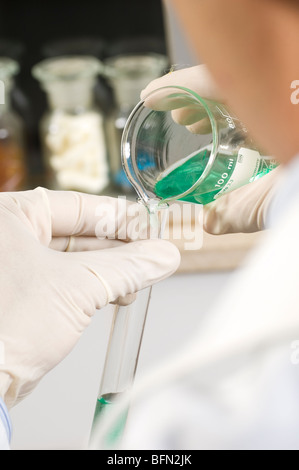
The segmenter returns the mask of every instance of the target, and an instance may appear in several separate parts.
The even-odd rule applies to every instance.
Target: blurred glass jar
[[[161,54],[150,53],[144,54],[126,54],[114,56],[109,58],[104,61],[104,75],[113,90],[115,105],[113,110],[105,121],[105,128],[108,151],[110,170],[113,183],[125,191],[132,191],[132,187],[127,178],[122,168],[121,159],[121,139],[125,125],[130,114],[140,99],[140,92],[147,86],[149,82],[165,73],[168,63],[167,57]]]
[[[94,95],[94,89],[97,77],[102,67],[100,61],[93,57],[81,56],[67,56],[43,60],[33,68],[32,74],[40,83],[48,98],[49,110],[41,120],[40,126],[43,155],[47,173],[47,183],[52,189],[73,190],[96,194],[100,193],[107,185],[109,181],[109,170],[108,166],[102,112],[95,104]]]
[[[15,191],[25,189],[27,173],[25,152],[24,125],[22,120],[18,114],[11,108],[11,94],[14,83],[14,77],[19,71],[19,66],[17,62],[9,58],[4,57],[0,57],[0,191]]]
[[[94,36],[76,36],[66,38],[66,37],[45,43],[41,48],[41,53],[43,58],[46,59],[69,56],[83,56],[94,57],[102,61],[105,55],[106,42],[103,38]],[[112,94],[103,77],[99,75],[95,84],[94,94],[96,103],[100,108],[104,114],[105,114],[111,110]]]

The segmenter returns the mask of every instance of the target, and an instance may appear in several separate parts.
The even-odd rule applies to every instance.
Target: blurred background
[[[180,53],[183,65],[192,61],[182,42],[173,31],[177,26],[171,14],[165,13],[160,0],[150,0],[145,3],[136,0],[84,1],[53,1],[49,3],[41,3],[33,0],[20,3],[13,0],[0,0],[0,78],[6,85],[6,107],[0,111],[0,190],[20,190],[42,185],[49,188],[79,190],[99,194],[104,190],[118,193],[131,192],[120,166],[120,137],[126,118],[138,101],[140,92],[148,82],[168,71],[170,64],[181,62]],[[69,56],[80,56],[81,62],[70,62]],[[97,62],[90,66],[86,57],[93,57]],[[91,70],[90,75],[86,77],[86,70]]]

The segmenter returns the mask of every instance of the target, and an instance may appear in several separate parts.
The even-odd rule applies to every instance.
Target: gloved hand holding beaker
[[[276,168],[268,174],[248,185],[243,186],[227,194],[204,206],[204,226],[206,231],[215,235],[228,233],[249,232],[258,231],[264,229],[267,211],[279,180],[282,172],[282,168]],[[210,120],[205,116],[201,116],[199,110],[191,103],[180,101],[175,97],[170,101],[168,87],[182,87],[192,90],[205,99],[222,102],[226,102],[218,89],[205,65],[197,66],[175,71],[151,82],[141,94],[141,99],[145,101],[145,106],[155,110],[170,110],[172,118],[176,123],[186,127],[191,134],[202,133],[207,133],[211,131]],[[154,92],[159,89],[159,93]]]
[[[139,240],[135,230],[133,205],[122,200],[120,207],[117,199],[70,192],[55,192],[38,188],[34,190],[16,193],[4,193],[0,195],[0,219],[2,229],[0,235],[1,283],[0,318],[0,396],[9,408],[30,393],[44,375],[60,362],[72,349],[91,320],[96,310],[125,296],[136,292],[166,277],[175,271],[179,262],[178,250],[171,243],[160,240]],[[137,210],[136,217],[141,215]]]

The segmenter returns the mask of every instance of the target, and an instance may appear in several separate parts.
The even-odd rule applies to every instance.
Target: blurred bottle
[[[133,109],[140,100],[140,93],[150,81],[165,73],[169,61],[165,55],[155,53],[131,54],[118,55],[108,58],[104,62],[105,67],[104,74],[113,91],[114,99],[114,107],[112,111],[105,121],[105,129],[111,175],[114,185],[126,192],[131,192],[132,188],[122,168],[121,161],[121,139],[124,127],[129,116]]]
[[[0,57],[6,57],[11,59],[18,63],[20,69],[18,74],[14,80],[14,85],[12,89],[10,98],[12,108],[23,118],[25,129],[29,126],[31,132],[33,119],[32,112],[30,102],[26,94],[21,86],[22,79],[24,78],[23,67],[24,59],[26,52],[25,46],[21,43],[17,41],[9,40],[11,39],[0,38]]]
[[[12,109],[11,102],[11,97],[14,84],[14,77],[19,71],[19,66],[17,62],[7,57],[0,57],[0,191],[15,191],[25,189],[27,181],[27,172],[24,130],[24,124],[20,116]]]
[[[49,110],[42,119],[40,126],[44,160],[47,171],[47,185],[53,189],[76,190],[96,194],[100,193],[107,185],[109,181],[109,170],[107,160],[105,138],[103,127],[103,116],[101,111],[96,105],[94,97],[95,84],[102,67],[100,61],[93,57],[83,56],[69,56],[44,60],[33,68],[33,75],[40,83],[48,98]]]
[[[41,51],[42,56],[46,59],[49,58],[56,58],[66,56],[83,56],[94,57],[102,61],[104,57],[107,46],[106,41],[100,37],[79,36],[77,37],[71,37],[60,39],[46,43],[42,46]],[[94,94],[96,103],[100,107],[104,114],[108,112],[111,108],[112,96],[111,90],[107,85],[106,81],[103,76],[98,76],[95,83]]]
[[[36,161],[36,120],[34,115],[33,104],[30,94],[30,87],[28,87],[28,83],[30,80],[30,76],[28,73],[28,51],[23,43],[18,41],[7,38],[0,38],[0,57],[6,57],[11,59],[18,63],[19,67],[19,72],[14,78],[14,82],[10,96],[11,107],[18,115],[22,119],[24,131],[24,137],[26,152],[28,173],[31,180],[32,176],[35,171]]]

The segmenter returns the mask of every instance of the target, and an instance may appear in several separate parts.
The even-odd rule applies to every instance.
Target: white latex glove
[[[159,88],[170,86],[179,86],[188,88],[193,91],[194,91],[204,98],[219,101],[223,101],[223,96],[214,81],[206,65],[205,64],[183,69],[172,72],[150,82],[146,88],[141,93],[141,99],[146,99],[149,94]],[[146,100],[146,104],[154,103]]]
[[[258,231],[263,229],[268,207],[275,192],[275,188],[282,170],[278,168],[268,175],[255,182],[235,190],[204,207],[204,227],[207,232],[217,235],[221,234]],[[191,133],[204,132],[210,133],[211,129],[208,119],[202,119],[198,112],[188,102],[181,99],[165,99],[168,93],[162,90],[156,95],[150,95],[156,89],[171,86],[179,86],[189,88],[204,98],[224,102],[224,99],[205,65],[199,65],[170,73],[151,82],[141,93],[141,99],[145,100],[145,105],[156,110],[172,110],[172,116],[175,122],[185,126]]]
[[[283,172],[282,167],[278,167],[267,175],[254,182],[233,191],[209,204],[204,207],[204,228],[206,232],[214,235],[218,235],[232,233],[251,233],[264,230],[268,209],[275,194],[277,185],[278,185]]]
[[[158,240],[131,241],[130,226],[134,217],[127,218],[126,214],[131,204],[124,205],[118,213],[117,224],[109,224],[115,216],[118,200],[106,197],[100,197],[71,192],[58,192],[37,188],[36,190],[17,193],[0,193],[0,258],[1,262],[0,333],[0,351],[4,350],[4,357],[0,363],[0,394],[9,408],[31,392],[44,375],[60,362],[72,349],[91,320],[96,310],[119,298],[136,292],[168,276],[176,270],[179,262],[178,251],[170,242]],[[107,223],[111,227],[109,239],[105,238]],[[120,233],[122,240],[117,239]]]

